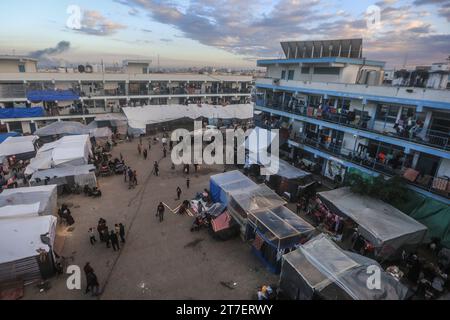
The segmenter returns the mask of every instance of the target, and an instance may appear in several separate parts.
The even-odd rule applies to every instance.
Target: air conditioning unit
[[[273,83],[271,84],[275,85],[279,85],[280,83],[280,79],[273,79]]]

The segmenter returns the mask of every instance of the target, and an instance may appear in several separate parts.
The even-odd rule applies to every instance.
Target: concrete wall
[[[36,62],[30,61],[19,62],[18,60],[0,60],[0,73],[18,73],[19,71],[19,65],[24,65],[25,67],[25,72],[29,73],[33,72],[37,72]]]

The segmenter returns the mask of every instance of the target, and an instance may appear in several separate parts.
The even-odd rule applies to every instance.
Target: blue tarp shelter
[[[9,132],[7,133],[0,133],[0,143],[4,142],[8,137],[16,137],[21,135],[20,133],[14,132]]]
[[[0,108],[0,119],[16,118],[20,118],[39,117],[44,116],[44,109],[41,107],[32,107],[30,108]]]
[[[214,175],[210,177],[210,191],[213,202],[220,202],[225,205],[227,205],[227,191],[230,191],[238,189],[245,189],[249,187],[256,187],[256,183],[255,183],[242,173],[237,170],[231,171]]]
[[[58,101],[70,101],[79,100],[80,96],[71,90],[36,90],[32,91],[27,91],[27,98],[29,101],[36,102],[43,101],[47,102]]]

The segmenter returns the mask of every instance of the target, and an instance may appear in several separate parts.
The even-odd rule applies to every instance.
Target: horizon
[[[246,3],[236,0],[223,1],[217,0],[176,0],[169,2],[154,0],[107,0],[95,3],[86,0],[70,1],[41,1],[20,0],[12,2],[4,1],[0,3],[1,20],[4,27],[0,35],[0,54],[29,56],[38,58],[41,66],[57,66],[62,64],[105,63],[105,65],[121,64],[126,59],[152,59],[151,67],[155,68],[159,58],[159,68],[199,68],[208,67],[238,70],[258,69],[255,60],[282,57],[280,41],[291,40],[317,40],[359,37],[363,39],[363,56],[368,59],[386,61],[386,69],[390,69],[443,62],[450,54],[450,6],[447,0],[420,0],[346,1],[337,2],[317,0],[263,0]],[[369,24],[371,5],[379,9],[379,20],[376,28],[370,28]]]

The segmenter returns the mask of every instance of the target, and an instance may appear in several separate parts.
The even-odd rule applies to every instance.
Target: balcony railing
[[[273,101],[268,101],[264,104],[262,99],[256,99],[256,105],[273,109],[287,112],[332,123],[338,124],[379,134],[382,134],[409,141],[446,150],[450,150],[450,136],[448,133],[434,130],[427,130],[423,133],[420,128],[406,130],[401,133],[395,133],[378,131],[370,128],[370,116],[364,114],[361,110],[357,110],[353,113],[348,112],[344,113],[338,113],[336,109],[331,109],[327,112],[324,112],[317,107],[297,106],[291,106],[287,103],[277,103]]]
[[[405,160],[403,160],[392,158],[389,160],[382,161],[381,159],[370,157],[367,152],[358,152],[330,143],[323,143],[316,137],[307,137],[307,135],[294,136],[296,137],[291,136],[290,140],[298,143],[301,145],[309,146],[329,154],[334,155],[349,162],[356,164],[361,167],[380,173],[387,176],[402,176],[407,167],[405,167]],[[443,178],[438,177],[424,176],[419,176],[414,182],[405,180],[408,184],[413,185],[427,191],[449,198],[448,188],[445,190],[440,190],[435,187],[435,180]]]

